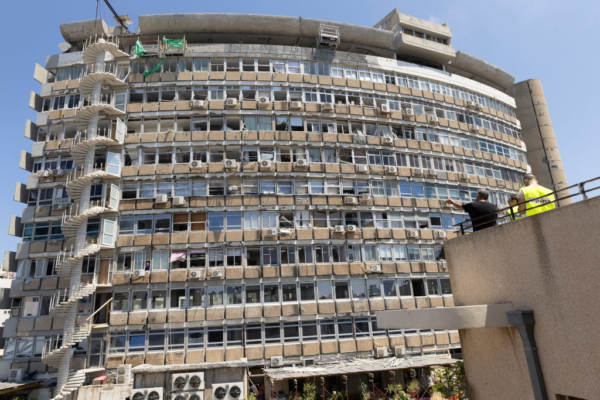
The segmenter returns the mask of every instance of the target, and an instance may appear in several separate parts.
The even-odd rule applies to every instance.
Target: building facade
[[[32,153],[23,152],[20,167],[32,172],[25,184],[17,183],[14,199],[27,205],[21,217],[13,217],[10,233],[24,238],[15,253],[7,255],[18,276],[11,288],[13,317],[6,321],[4,363],[10,370],[37,371],[37,376],[58,381],[54,396],[68,396],[95,376],[131,364],[136,375],[132,399],[153,398],[145,388],[155,388],[158,395],[184,393],[223,398],[220,384],[233,399],[238,384],[244,397],[249,385],[264,386],[265,396],[291,390],[290,381],[267,374],[278,367],[312,365],[356,359],[411,357],[422,367],[446,363],[460,348],[457,331],[381,330],[376,326],[375,310],[454,305],[442,245],[465,215],[444,205],[444,200],[473,201],[478,188],[488,188],[493,202],[504,206],[528,168],[514,97],[509,94],[515,78],[499,68],[453,48],[451,29],[393,11],[373,28],[304,18],[230,14],[140,15],[137,33],[94,20],[61,24],[63,54],[49,56],[44,67],[37,65],[33,77],[42,84],[40,94],[32,93],[30,105],[38,114],[36,122],[27,121],[25,135],[33,141]],[[200,385],[190,385],[191,372],[202,373]],[[339,377],[329,377],[326,384],[339,388]],[[183,387],[174,382],[182,373]]]

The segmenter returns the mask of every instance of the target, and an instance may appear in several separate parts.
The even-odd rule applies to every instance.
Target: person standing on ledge
[[[464,211],[468,213],[473,227],[473,231],[477,231],[497,225],[497,206],[488,202],[489,196],[489,192],[484,189],[480,189],[477,193],[475,202],[465,203],[459,203],[450,199],[446,200],[446,204],[451,204],[456,208]]]
[[[556,208],[554,195],[552,194],[552,190],[539,185],[536,178],[533,174],[528,173],[524,175],[523,180],[525,185],[518,193],[517,197],[519,205],[519,212],[527,217],[548,211]]]

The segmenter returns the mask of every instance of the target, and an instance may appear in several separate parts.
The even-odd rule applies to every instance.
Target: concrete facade
[[[461,351],[456,330],[387,330],[376,327],[376,311],[451,307],[455,304],[441,247],[466,214],[444,206],[446,198],[471,202],[479,188],[488,188],[494,202],[504,206],[528,169],[514,98],[504,91],[515,78],[494,65],[453,50],[450,28],[394,12],[388,15],[395,27],[383,20],[380,29],[305,18],[232,14],[173,14],[140,16],[138,33],[126,35],[102,21],[78,21],[59,25],[69,52],[48,56],[44,65],[35,66],[34,79],[42,84],[40,94],[31,93],[30,107],[39,113],[35,122],[27,121],[24,135],[34,142],[31,152],[23,152],[19,166],[31,173],[26,184],[17,185],[14,198],[27,205],[21,217],[13,217],[10,232],[24,240],[8,257],[17,276],[10,289],[14,310],[4,334],[13,350],[5,353],[4,362],[57,381],[57,393],[72,390],[103,369],[113,373],[121,363],[136,366],[134,389],[160,387],[170,391],[172,374],[190,368],[207,372],[241,359],[260,383],[264,365],[295,365],[374,357],[381,348],[415,357],[455,355]],[[314,47],[324,24],[332,25],[342,38],[335,51]],[[131,57],[138,39],[147,52]],[[182,45],[156,40],[163,37],[184,40]],[[211,397],[211,380],[206,380],[205,397]],[[228,383],[220,374],[217,383]]]
[[[563,399],[567,397],[586,399],[596,398],[600,388],[597,377],[600,366],[597,356],[597,332],[600,327],[595,303],[589,299],[589,293],[593,293],[600,278],[597,267],[600,254],[597,244],[597,227],[600,222],[600,198],[596,197],[545,213],[448,241],[446,245],[455,304],[461,306],[488,304],[512,303],[515,310],[533,310],[535,319],[534,333],[549,398]],[[461,341],[471,399],[533,398],[532,390],[520,336],[515,328],[501,328],[460,330]]]

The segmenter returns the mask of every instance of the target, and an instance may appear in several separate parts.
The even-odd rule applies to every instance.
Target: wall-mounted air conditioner
[[[229,107],[235,107],[237,104],[237,99],[235,98],[230,98],[226,99],[226,106]]]
[[[419,231],[415,230],[408,230],[406,236],[409,238],[419,238]]]
[[[146,271],[144,270],[136,270],[134,271],[133,272],[133,277],[144,277],[146,273]]]
[[[277,357],[271,357],[270,362],[271,367],[282,367],[283,365],[283,357],[279,356],[275,356]]]
[[[385,170],[386,173],[391,174],[395,174],[399,171],[398,170],[396,166],[387,166]]]
[[[129,384],[131,381],[132,376],[131,372],[132,366],[131,364],[122,364],[117,366],[117,372],[116,383],[119,384]]]
[[[356,197],[350,196],[348,196],[344,198],[344,203],[347,204],[357,204],[357,200]]]
[[[258,101],[258,107],[261,108],[267,108],[270,103],[270,99],[267,97],[263,97],[265,96],[261,97],[260,97]]]
[[[308,165],[308,160],[306,159],[299,159],[296,164],[299,167],[307,167]]]
[[[376,356],[377,358],[381,358],[388,357],[389,353],[388,348],[386,347],[377,347],[376,350]]]
[[[155,203],[158,204],[163,204],[167,202],[167,195],[165,194],[158,194],[155,199]]]
[[[393,145],[394,143],[394,138],[390,137],[384,137],[382,141],[384,145]]]
[[[210,272],[210,277],[213,278],[222,278],[223,276],[223,271],[220,269],[215,269],[211,271]]]
[[[325,103],[321,105],[321,111],[324,112],[333,112],[334,110],[334,105],[331,103]]]
[[[198,169],[203,167],[203,165],[201,161],[199,160],[194,160],[190,162],[189,165],[191,169]]]
[[[424,172],[423,169],[419,168],[417,168],[413,170],[414,177],[415,176],[423,176]]]
[[[357,228],[356,225],[348,225],[346,228],[347,231],[350,232],[357,232]]]
[[[230,159],[226,159],[224,162],[224,164],[225,168],[229,169],[233,169],[238,167],[238,164],[236,160]]]
[[[261,160],[260,163],[260,169],[263,170],[270,170],[272,167],[272,161],[270,160]]]
[[[361,201],[371,201],[372,199],[372,197],[370,193],[362,193],[361,196]]]
[[[278,233],[277,229],[267,229],[265,233],[265,236],[270,237],[276,237]]]
[[[389,105],[385,104],[381,104],[380,107],[380,112],[384,114],[389,114],[390,112],[390,110]]]
[[[437,125],[439,122],[439,120],[437,116],[429,116],[429,123],[435,125]]]
[[[290,105],[290,109],[293,110],[301,110],[303,107],[303,103],[299,101],[292,101]]]
[[[359,165],[358,168],[358,172],[363,173],[368,173],[368,166],[366,165]]]
[[[367,265],[366,271],[372,273],[381,273],[382,271],[382,269],[381,265],[369,265],[368,267]]]
[[[345,232],[345,227],[342,225],[336,225],[334,229],[336,233],[341,233]]]
[[[176,206],[181,206],[185,205],[185,200],[183,196],[174,196],[172,200],[173,205]]]

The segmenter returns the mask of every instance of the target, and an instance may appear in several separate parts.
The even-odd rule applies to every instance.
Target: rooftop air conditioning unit
[[[143,277],[145,276],[145,272],[147,271],[143,270],[135,270],[133,273],[133,277]]]
[[[172,393],[171,394],[171,399],[174,400],[188,400],[188,393],[186,392],[174,392]]]
[[[204,372],[193,372],[195,373],[175,374],[172,375],[172,391],[179,391],[198,390],[204,388]]]
[[[331,103],[325,103],[321,105],[321,111],[324,112],[333,112],[334,110],[334,105]]]
[[[414,170],[414,175],[417,176],[423,176],[423,173],[424,175],[423,169],[419,168],[415,169]]]
[[[228,189],[231,193],[232,192],[238,191],[239,187],[236,185],[232,185],[228,187]]]
[[[237,104],[237,99],[235,98],[228,98],[227,100],[226,98],[226,103],[227,107],[235,107]]]
[[[342,225],[336,225],[335,228],[334,227],[336,233],[341,233],[345,232],[345,227]]]
[[[347,196],[349,197],[345,197],[344,202],[346,204],[357,204],[357,200],[356,197],[355,197]]]
[[[263,170],[270,170],[272,167],[272,161],[270,160],[261,160],[260,163],[260,169]]]
[[[9,371],[8,382],[22,382],[23,380],[23,369],[19,368],[17,369],[10,369]]]
[[[240,383],[231,383],[227,386],[229,386],[229,393],[228,400],[238,400],[243,397],[242,392],[243,394],[243,382],[238,382]]]
[[[361,200],[364,201],[371,201],[372,199],[372,197],[370,193],[362,193],[361,196]]]
[[[472,101],[466,101],[466,107],[469,108],[475,108],[476,106],[476,104]]]
[[[306,159],[299,159],[296,165],[299,167],[307,167],[308,165],[308,160]]]
[[[432,124],[437,125],[439,122],[439,120],[437,116],[429,116],[429,123]]]
[[[261,97],[260,97],[258,101],[258,107],[261,108],[267,108],[270,102],[270,99],[267,97],[263,97],[265,96]]]
[[[346,228],[348,232],[357,232],[357,228],[356,225],[348,225]]]
[[[290,107],[290,109],[295,110],[300,110],[304,107],[303,106],[302,102],[298,101],[292,101]]]
[[[206,107],[206,102],[203,100],[192,100],[191,105],[193,109],[205,109]]]
[[[373,273],[380,273],[382,272],[382,268],[381,265],[371,265],[367,267],[367,271]]]
[[[397,172],[398,171],[396,166],[387,166],[385,171],[389,174],[396,174]]]
[[[388,355],[389,352],[387,347],[377,347],[376,350],[376,356],[377,358],[381,358],[388,357],[389,353]]]
[[[211,278],[222,278],[223,276],[223,271],[220,269],[213,269],[210,274]]]
[[[381,113],[388,114],[390,113],[390,110],[389,105],[385,104],[381,104],[380,107],[380,109]]]
[[[215,400],[226,400],[226,398],[228,394],[228,387],[221,384],[222,385],[217,385],[213,386],[213,393],[212,398]]]
[[[265,236],[272,237],[276,237],[278,233],[277,229],[267,229],[266,232]]]
[[[394,143],[394,138],[390,137],[384,137],[383,140],[383,144],[389,145],[393,145]]]
[[[202,391],[199,391],[195,392],[189,392],[189,396],[188,400],[203,400],[204,398],[204,394]]]
[[[414,110],[412,108],[408,108],[404,110],[404,114],[408,115],[409,116],[414,116]]]
[[[419,232],[416,230],[410,230],[408,231],[407,232],[407,237],[410,238],[419,238]]]
[[[270,361],[271,367],[282,367],[283,365],[283,357],[279,356],[275,356],[277,357],[271,357]]]
[[[406,348],[403,346],[395,346],[394,349],[394,353],[396,357],[404,357],[406,354]]]
[[[141,388],[132,390],[131,400],[162,400],[164,395],[162,386],[158,388]]]
[[[167,195],[165,194],[159,194],[156,196],[155,203],[158,204],[163,204],[167,202]]]
[[[238,165],[236,160],[230,159],[226,159],[224,162],[224,164],[225,168],[230,169],[237,168]]]
[[[116,383],[119,384],[129,384],[131,381],[132,374],[131,373],[132,365],[130,364],[122,364],[117,366],[117,372]]]
[[[467,173],[462,173],[461,175],[461,179],[465,180],[469,180],[470,179],[470,175]]]
[[[365,173],[369,172],[368,171],[368,166],[366,165],[359,165],[358,168],[358,172]]]
[[[446,232],[442,230],[438,230],[436,233],[436,237],[440,239],[447,238],[447,234]]]
[[[194,160],[190,162],[189,165],[191,169],[197,169],[202,168],[203,165],[201,161],[199,160]]]
[[[172,200],[173,205],[176,206],[181,206],[185,205],[185,200],[183,196],[174,196]]]

